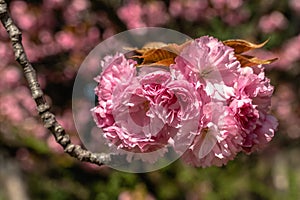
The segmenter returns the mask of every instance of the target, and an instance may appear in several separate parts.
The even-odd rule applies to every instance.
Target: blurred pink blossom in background
[[[289,4],[291,9],[295,11],[297,15],[298,14],[299,16],[300,10],[300,1],[298,0],[289,0]]]
[[[261,18],[259,24],[260,29],[265,33],[270,33],[275,31],[278,30],[286,28],[286,27],[288,24],[288,22],[284,15],[281,12],[277,11],[273,11],[270,15],[266,15]]]
[[[143,13],[141,5],[138,1],[130,1],[127,5],[120,8],[117,12],[121,20],[122,19],[127,25],[127,26],[129,29],[142,27],[146,26],[142,19],[142,15]]]

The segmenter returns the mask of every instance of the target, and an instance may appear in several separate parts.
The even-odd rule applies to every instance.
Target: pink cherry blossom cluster
[[[138,153],[148,153],[171,146],[176,152],[183,154],[182,159],[188,164],[199,167],[216,166],[221,166],[233,159],[240,152],[251,153],[256,150],[263,148],[273,137],[278,124],[276,119],[269,112],[273,88],[264,73],[264,67],[260,65],[252,67],[242,67],[234,54],[234,50],[213,37],[203,36],[193,41],[186,46],[175,59],[175,63],[167,67],[137,67],[135,61],[119,53],[113,56],[106,56],[101,63],[102,73],[95,78],[98,84],[95,90],[98,100],[97,104],[91,111],[97,126],[102,129],[101,133],[110,145],[129,152]]]

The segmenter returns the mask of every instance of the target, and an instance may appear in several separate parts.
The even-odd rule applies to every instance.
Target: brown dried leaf
[[[174,53],[178,55],[179,55],[184,48],[192,42],[192,40],[190,40],[180,45],[176,44],[177,43],[172,43],[165,46],[161,47],[163,49]]]
[[[146,52],[153,49],[160,49],[162,47],[167,45],[166,43],[160,42],[148,42],[150,43],[146,43],[141,49],[133,48],[131,48],[131,51],[132,49],[133,50],[137,53],[142,55]],[[127,48],[125,49],[129,49],[130,51],[130,48]]]
[[[255,44],[245,40],[237,39],[233,39],[231,40],[222,41],[225,45],[233,48],[235,53],[238,54],[240,54],[253,49],[257,49],[263,47],[269,40],[269,39],[264,42],[259,44]]]
[[[172,64],[174,64],[174,58],[167,58],[162,60],[161,60],[154,63],[146,64],[141,64],[136,66],[139,67],[144,67],[149,66],[147,67],[152,66],[154,67],[155,66],[159,66],[168,67]]]
[[[243,53],[247,51],[260,48],[264,46],[269,40],[269,39],[264,42],[259,44],[255,44],[247,41],[245,40],[236,39],[234,40],[227,40],[222,42],[225,44],[225,45],[233,48],[238,61],[240,62],[242,67],[249,66],[253,66],[261,64],[269,64],[278,59],[276,58],[265,60],[260,59],[256,57],[242,54]]]
[[[134,50],[136,54],[141,54],[139,55],[132,56],[132,58],[137,58],[142,59],[142,64],[136,66],[140,67],[145,66],[152,66],[157,65],[169,67],[170,65],[174,63],[174,60],[178,54],[182,51],[184,47],[192,41],[188,41],[180,45],[174,43],[168,44],[167,44],[160,42],[151,42],[146,44],[141,48],[143,49],[136,49]]]
[[[133,58],[138,58],[143,59],[143,63],[142,61],[141,65],[156,63],[162,60],[169,59],[170,59],[174,60],[177,55],[176,54],[166,50],[160,49],[149,49],[151,50],[147,50],[140,56],[133,56]]]
[[[168,45],[168,44],[161,42],[149,42],[145,44],[142,48],[143,49],[158,49]]]
[[[238,61],[240,62],[242,68],[243,67],[249,66],[249,67],[262,64],[269,64],[277,60],[277,58],[270,59],[264,60],[258,58],[253,56],[245,55],[236,54],[235,56],[236,56]]]

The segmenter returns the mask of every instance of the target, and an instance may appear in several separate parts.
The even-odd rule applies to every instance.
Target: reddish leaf
[[[235,53],[238,54],[240,54],[253,49],[257,49],[263,47],[269,40],[269,39],[264,42],[259,44],[255,44],[245,40],[237,39],[233,39],[231,40],[222,41],[225,45],[233,48]]]
[[[264,60],[258,58],[253,56],[245,55],[236,54],[235,56],[236,56],[238,61],[240,62],[242,68],[243,67],[249,66],[249,67],[262,64],[269,64],[277,60],[277,58],[270,59]]]
[[[167,44],[160,42],[151,42],[144,45],[142,49],[135,49],[134,52],[141,55],[136,55],[131,57],[133,58],[137,58],[142,59],[142,64],[136,66],[140,67],[147,66],[154,66],[156,65],[168,67],[175,62],[174,61],[174,60],[180,52],[184,49],[186,45],[190,43],[192,41],[188,41],[180,45],[174,43],[168,44]]]

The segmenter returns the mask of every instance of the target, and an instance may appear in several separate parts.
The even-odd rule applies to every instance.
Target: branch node
[[[38,105],[37,108],[39,114],[41,115],[41,114],[46,112],[49,111],[50,107],[47,103],[45,103]]]
[[[69,135],[60,135],[57,137],[57,141],[64,147],[70,144],[70,139]]]
[[[53,114],[49,112],[46,112],[42,114],[41,117],[44,123],[44,127],[48,129],[51,129],[49,128],[53,127],[54,124],[56,120],[54,114]]]
[[[0,4],[0,15],[5,14],[7,11],[7,6],[6,2],[1,1]]]
[[[94,164],[95,163],[107,164],[111,162],[111,156],[110,154],[100,153],[99,154],[93,155],[91,155],[91,160]]]
[[[69,146],[68,144],[64,150],[66,153],[71,154],[74,152],[75,146],[74,144],[69,144]]]

